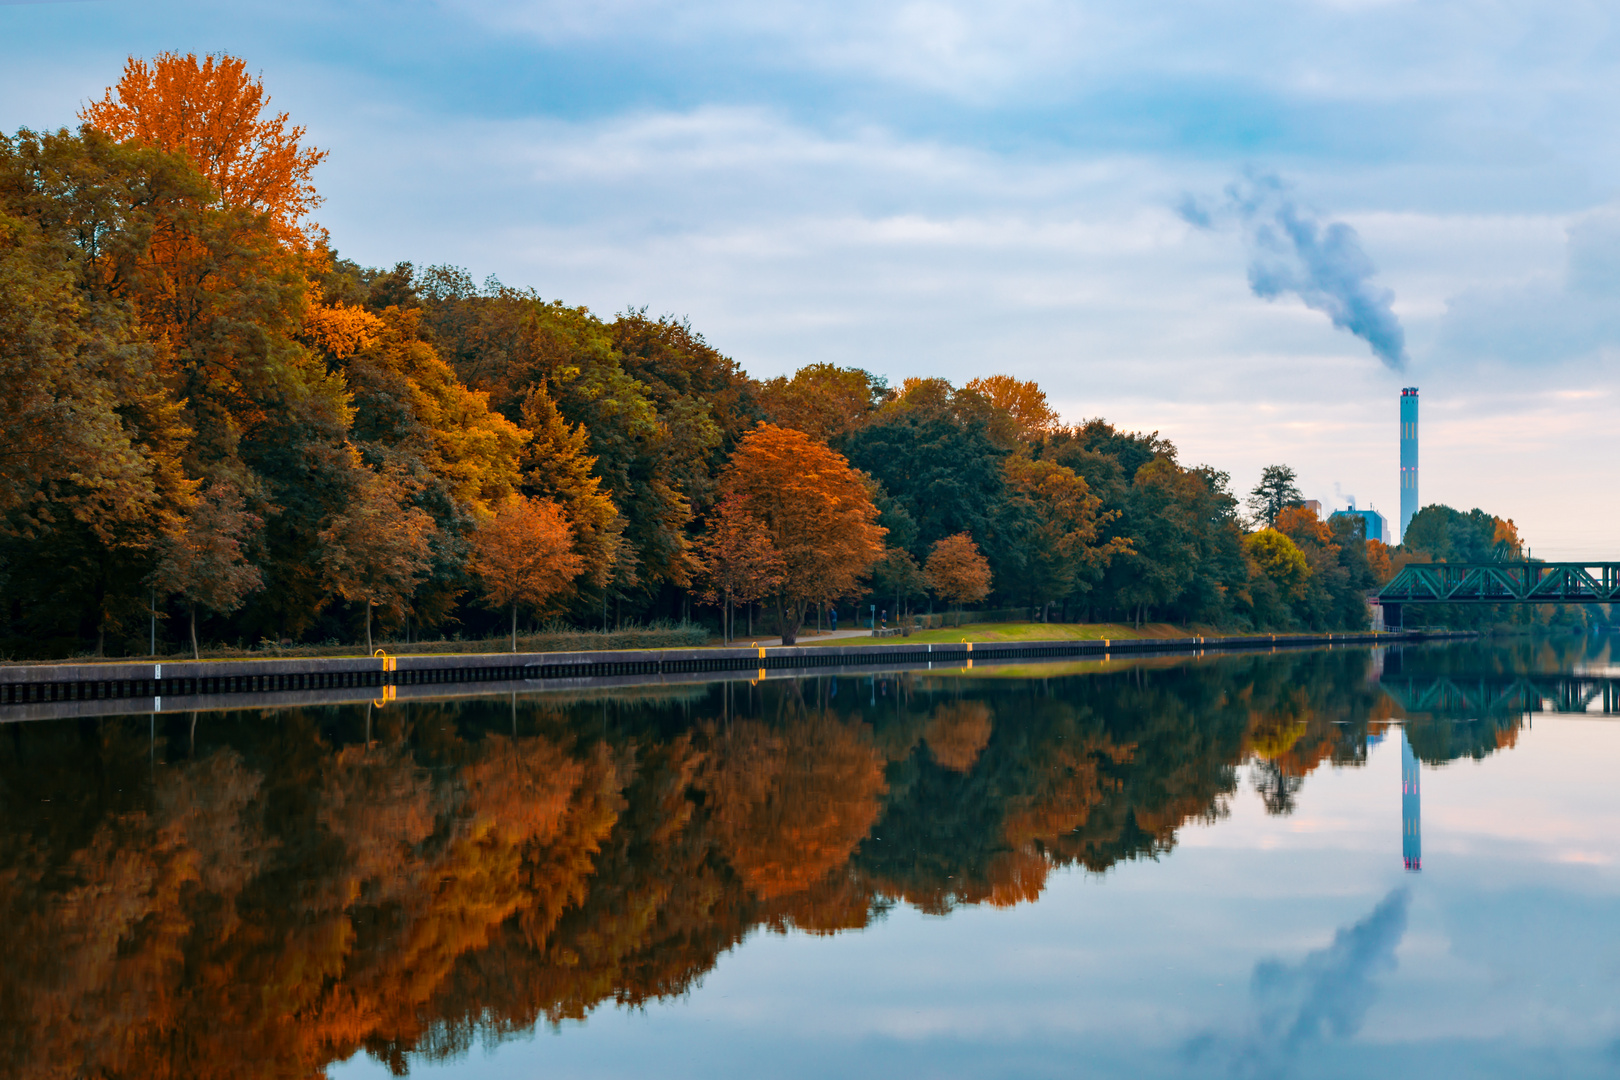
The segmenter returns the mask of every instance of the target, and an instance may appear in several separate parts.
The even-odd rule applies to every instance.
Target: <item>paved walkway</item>
[[[871,638],[871,629],[864,628],[822,632],[818,634],[812,631],[801,631],[797,644],[802,645],[822,644],[830,641],[851,638]],[[749,637],[745,634],[735,636],[729,647],[777,647],[783,644],[781,637]]]

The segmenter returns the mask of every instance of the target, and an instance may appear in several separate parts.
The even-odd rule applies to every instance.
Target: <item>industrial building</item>
[[[1357,509],[1353,497],[1348,509],[1335,511],[1330,515],[1329,522],[1341,518],[1357,518],[1363,522],[1363,538],[1388,543],[1388,525],[1384,515],[1374,509]]]

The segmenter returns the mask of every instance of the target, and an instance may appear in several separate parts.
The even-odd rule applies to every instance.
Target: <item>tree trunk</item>
[[[366,604],[366,626],[367,654],[369,655],[374,651],[371,627],[372,620],[371,603],[368,597]]]
[[[800,605],[796,602],[790,605],[784,604],[782,598],[778,597],[776,605],[776,611],[781,632],[781,639],[784,646],[795,646],[799,622]],[[790,609],[794,615],[790,623],[787,616]]]
[[[196,614],[195,605],[190,606],[190,630],[191,642],[193,646],[194,660],[200,660],[200,651],[198,647],[196,628]]]
[[[755,603],[751,601],[747,606],[747,624],[748,636],[754,637],[754,613]]]
[[[512,602],[511,617],[511,650],[515,655],[516,651],[516,629],[517,625],[516,610],[516,600]]]

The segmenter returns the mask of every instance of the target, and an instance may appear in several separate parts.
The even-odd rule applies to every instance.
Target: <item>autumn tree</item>
[[[996,406],[1006,411],[1016,422],[1020,437],[1026,441],[1036,441],[1056,431],[1060,425],[1060,417],[1049,405],[1045,392],[1032,380],[1022,381],[1008,375],[994,375],[969,380],[963,388],[979,394]]]
[[[521,413],[523,427],[532,434],[523,456],[523,494],[556,502],[562,509],[573,535],[574,552],[582,559],[579,581],[593,588],[605,590],[612,579],[623,547],[624,522],[600,476],[592,472],[597,460],[588,450],[588,437],[583,424],[567,423],[543,383],[534,385],[523,398]]]
[[[327,151],[301,145],[306,129],[290,125],[287,113],[264,116],[270,101],[261,81],[247,74],[245,61],[227,54],[198,56],[164,52],[149,62],[131,56],[117,85],[80,111],[82,121],[121,140],[134,139],[161,150],[183,152],[213,185],[221,204],[267,214],[280,241],[298,249],[323,238],[320,229],[303,221],[321,202],[310,175],[327,155]]]
[[[152,582],[159,592],[180,597],[188,609],[193,656],[200,659],[196,627],[198,608],[224,616],[239,608],[248,595],[262,586],[262,572],[247,560],[242,543],[263,522],[245,509],[245,500],[233,484],[215,480],[199,495],[184,516],[165,532],[158,546],[158,559]]]
[[[860,427],[870,416],[887,389],[885,381],[862,369],[838,367],[827,362],[801,367],[790,380],[782,375],[766,381],[760,388],[761,403],[768,418],[775,424],[801,431],[825,442],[832,442]]]
[[[1370,570],[1376,584],[1381,585],[1389,581],[1394,574],[1389,547],[1383,541],[1371,539],[1365,541],[1365,549]]]
[[[960,606],[965,603],[978,603],[990,593],[991,580],[991,568],[968,533],[960,533],[942,539],[935,544],[925,565],[925,571],[930,587],[943,598],[958,609],[958,625],[960,625]]]
[[[419,312],[389,308],[379,316],[342,307],[334,314],[369,320],[357,351],[339,361],[350,384],[356,412],[350,430],[364,457],[407,467],[417,475],[431,475],[447,501],[483,514],[517,490],[526,432],[490,408],[486,394],[467,388],[419,332]]]
[[[364,604],[367,652],[373,649],[372,624],[373,608],[380,608],[387,619],[396,620],[406,612],[412,594],[427,573],[432,557],[431,544],[437,532],[430,514],[411,504],[409,486],[401,476],[362,468],[355,471],[357,489],[347,507],[332,516],[319,534],[321,570],[326,587],[347,601]]]
[[[1291,605],[1305,598],[1311,573],[1307,558],[1291,538],[1276,530],[1267,528],[1244,537],[1244,553],[1252,568],[1251,573],[1257,579],[1257,583],[1269,586],[1268,592],[1275,595],[1282,604]],[[1287,610],[1273,614],[1264,610],[1261,601],[1263,592],[1256,591],[1256,606],[1262,615],[1289,621]]]
[[[878,515],[863,478],[842,456],[804,433],[770,424],[761,424],[745,435],[722,475],[721,490],[745,513],[762,524],[783,561],[782,577],[773,592],[783,644],[794,645],[806,604],[848,594],[881,556],[884,529],[875,523]]]
[[[482,582],[485,601],[490,607],[511,609],[511,648],[515,654],[518,605],[540,608],[563,591],[584,568],[583,559],[573,549],[573,536],[561,508],[551,501],[512,496],[474,533],[469,569]]]
[[[764,524],[747,512],[736,499],[726,499],[719,504],[707,530],[696,544],[696,556],[700,567],[701,597],[705,602],[722,606],[724,638],[729,641],[733,635],[732,624],[734,603],[751,604],[773,593],[781,584],[786,571],[785,561]]]
[[[144,515],[162,501],[161,468],[177,471],[173,455],[146,430],[147,405],[163,395],[153,364],[153,349],[127,311],[84,294],[77,279],[74,249],[60,236],[50,236],[36,221],[7,213],[0,194],[0,399],[7,404],[0,411],[0,517],[21,514],[9,524],[38,536],[50,530],[55,513],[78,518],[109,535],[119,521]],[[0,142],[0,159],[9,157],[9,146]]]

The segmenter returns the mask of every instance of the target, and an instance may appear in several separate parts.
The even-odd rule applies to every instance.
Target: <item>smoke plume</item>
[[[1371,282],[1377,270],[1362,248],[1356,230],[1342,222],[1323,222],[1295,201],[1287,184],[1273,174],[1253,174],[1227,188],[1225,204],[1213,210],[1187,194],[1175,208],[1183,220],[1200,229],[1214,229],[1224,220],[1234,220],[1241,228],[1250,249],[1249,280],[1254,294],[1270,300],[1289,293],[1297,296],[1309,307],[1327,314],[1335,327],[1346,330],[1367,342],[1374,354],[1393,370],[1403,370],[1407,361],[1404,331],[1392,308],[1394,293]]]
[[[1391,892],[1364,919],[1337,932],[1332,943],[1292,964],[1270,959],[1256,965],[1250,982],[1254,1017],[1249,1034],[1236,1038],[1211,1033],[1191,1040],[1185,1049],[1192,1061],[1223,1061],[1233,1076],[1287,1077],[1301,1056],[1335,1040],[1349,1039],[1358,1033],[1378,993],[1375,977],[1394,969],[1396,949],[1406,930],[1409,893],[1402,887]]]

